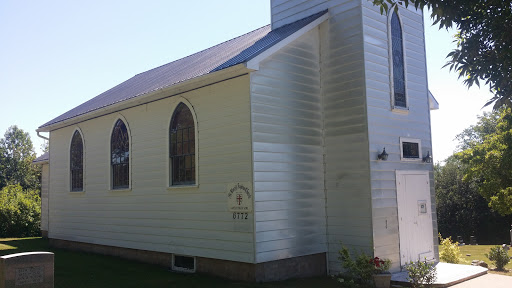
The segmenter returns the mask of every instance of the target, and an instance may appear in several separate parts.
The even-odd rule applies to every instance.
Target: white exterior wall
[[[261,63],[259,71],[251,73],[251,112],[252,116],[254,173],[256,237],[256,263],[326,252],[326,231],[323,162],[323,122],[321,108],[320,84],[319,29],[315,28],[279,51]]]
[[[364,65],[362,17],[361,0],[272,0],[272,26],[278,27],[328,8],[330,16],[329,21],[321,25],[321,86],[322,108],[324,112],[324,152],[326,204],[328,253],[328,263],[329,273],[337,273],[341,268],[338,259],[341,242],[346,246],[372,253],[372,226],[371,193],[368,141],[368,126],[366,114],[366,98]]]
[[[48,204],[49,196],[49,166],[48,164],[44,164],[40,166],[42,166],[41,177],[41,230],[46,231],[48,231],[48,216],[49,208]]]
[[[325,10],[333,6],[334,1],[328,0],[271,0],[271,14],[272,30],[282,26],[293,22],[311,15],[318,12]],[[342,2],[351,2],[349,0]]]
[[[421,143],[421,153],[424,157],[429,150],[432,155],[432,147],[428,95],[423,16],[421,11],[416,11],[413,7],[409,9],[399,8],[399,16],[402,24],[408,112],[392,112],[391,86],[389,46],[390,28],[390,16],[381,15],[378,7],[373,6],[371,2],[363,2],[364,45],[366,93],[367,95],[371,169],[374,252],[376,256],[388,258],[393,261],[395,270],[399,268],[399,237],[395,174],[395,170],[426,170],[430,172],[431,198],[433,229],[432,235],[437,256],[437,222],[432,164],[423,163],[421,159],[414,161],[401,161],[400,137],[419,139]],[[384,146],[389,155],[388,160],[384,161],[377,160],[377,154],[382,152]]]
[[[272,26],[279,27],[328,8],[330,17],[327,23],[322,24],[320,28],[321,40],[320,48],[321,58],[321,100],[324,117],[324,152],[326,204],[328,253],[328,263],[329,273],[339,272],[341,268],[338,259],[341,242],[346,246],[372,254],[372,219],[368,131],[364,66],[362,15],[361,0],[272,0]]]
[[[128,109],[57,130],[51,131],[50,143],[51,155],[51,181],[49,238],[59,239],[138,249],[254,263],[254,228],[251,213],[249,221],[233,220],[232,213],[228,212],[227,197],[227,184],[234,182],[252,182],[249,87],[249,76],[245,75],[176,96]],[[198,172],[198,187],[168,189],[168,137],[170,120],[174,109],[181,99],[186,99],[193,107],[197,118]],[[119,114],[123,116],[131,137],[130,163],[131,169],[131,189],[121,191],[109,190],[110,156],[110,133]],[[85,167],[84,192],[70,192],[69,178],[69,144],[74,131],[78,126],[83,134]]]
[[[323,27],[322,58],[322,81],[325,116],[325,149],[327,204],[327,212],[329,251],[328,257],[330,273],[340,272],[341,267],[338,258],[338,252],[341,247],[340,242],[344,245],[353,249],[371,254],[372,240],[372,234],[369,156],[368,147],[368,129],[365,92],[364,66],[362,22],[360,1],[330,1],[330,18],[328,24]]]
[[[432,165],[419,162],[400,161],[400,137],[421,139],[423,156],[431,149],[430,121],[422,15],[413,8],[399,10],[403,26],[407,89],[409,111],[405,113],[392,112],[391,105],[390,69],[388,41],[388,16],[380,14],[379,8],[364,0],[272,0],[272,27],[279,27],[328,8],[331,16],[327,25],[321,25],[321,82],[324,112],[325,185],[327,198],[327,234],[329,246],[329,272],[337,272],[341,268],[337,259],[340,240],[346,245],[365,250],[378,256],[393,259],[394,269],[398,269],[399,255],[398,221],[397,214],[395,170],[430,170],[433,219],[433,238],[437,233]],[[387,162],[375,160],[384,147],[390,155]]]

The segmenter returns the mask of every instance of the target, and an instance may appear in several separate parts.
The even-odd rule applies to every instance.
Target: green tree
[[[507,228],[512,220],[512,216],[502,216],[492,210],[488,205],[486,199],[479,194],[479,187],[477,182],[472,179],[463,180],[467,166],[454,156],[451,156],[445,160],[445,164],[442,166],[438,163],[434,167],[436,203],[438,222],[438,229],[441,235],[457,240],[456,236],[462,236],[465,241],[469,241],[470,236],[476,236],[480,243],[501,243],[509,238],[508,230],[503,228]]]
[[[492,134],[485,137],[481,143],[473,143],[472,147],[456,154],[456,156],[468,169],[465,170],[464,180],[469,181],[474,181],[478,186],[480,194],[489,202],[489,207],[496,211],[502,215],[512,215],[512,116],[510,108],[500,111],[500,116],[497,120],[496,131]]]
[[[19,237],[40,236],[41,200],[36,190],[22,190],[21,185],[9,185],[0,190],[0,237]]]
[[[496,133],[496,128],[503,109],[495,110],[491,112],[483,112],[483,115],[477,116],[478,120],[476,124],[469,127],[465,129],[461,133],[456,136],[456,139],[459,143],[458,147],[459,151],[463,151],[473,147],[476,145],[483,143],[485,138]]]
[[[8,128],[2,139],[0,139],[0,189],[8,185],[14,185],[19,184],[25,189],[39,189],[39,177],[40,173],[39,168],[32,165],[32,161],[35,159],[36,155],[34,151],[32,142],[28,133],[14,125]]]
[[[512,107],[512,57],[512,6],[510,1],[498,0],[369,0],[380,7],[382,13],[398,8],[397,4],[406,6],[413,5],[418,9],[429,8],[434,25],[439,24],[440,29],[455,27],[457,31],[455,35],[456,48],[447,55],[448,61],[446,65],[459,74],[459,78],[464,79],[464,84],[470,87],[474,84],[480,86],[480,81],[488,85],[494,96],[487,102],[486,106],[494,103],[495,110],[504,105]]]

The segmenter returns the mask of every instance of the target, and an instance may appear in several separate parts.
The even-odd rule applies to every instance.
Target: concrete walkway
[[[436,267],[437,279],[433,286],[437,288],[446,287],[456,287],[453,285],[467,281],[474,278],[479,278],[487,274],[487,269],[479,266],[464,265],[439,262],[435,265]],[[392,276],[391,283],[404,286],[408,286],[409,283],[407,279],[408,275],[407,271],[401,271],[403,272],[393,273]],[[486,288],[494,288],[494,286],[479,286]],[[507,286],[507,288],[512,288],[512,286]],[[460,287],[466,287],[465,285]]]
[[[452,288],[512,288],[512,276],[507,276],[495,274],[485,274],[487,275],[480,276],[449,287]]]

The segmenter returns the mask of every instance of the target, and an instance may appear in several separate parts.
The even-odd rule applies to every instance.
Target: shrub
[[[436,268],[434,263],[429,263],[425,260],[426,261],[409,262],[405,267],[408,272],[408,279],[411,284],[413,288],[417,288],[428,287],[436,281],[437,277],[436,272]]]
[[[345,271],[344,275],[348,276],[348,280],[353,283],[355,279],[360,283],[365,284],[369,283],[372,279],[372,275],[374,274],[375,266],[373,262],[373,258],[361,251],[358,253],[354,253],[354,260],[352,257],[348,249],[343,245],[342,248],[339,252],[339,256],[338,258],[341,262],[342,267]],[[346,280],[341,279],[338,279],[338,281],[342,282]]]
[[[489,254],[485,254],[486,257],[494,263],[497,268],[497,270],[503,270],[504,266],[508,264],[510,261],[507,251],[500,246],[496,246],[491,248]]]
[[[0,192],[0,237],[20,237],[39,236],[40,232],[41,200],[37,191],[31,190],[22,190],[21,185],[10,185],[3,188]]]
[[[442,238],[441,234],[439,234],[440,242],[441,242],[440,257],[440,261],[448,263],[452,263],[456,264],[460,263],[464,261],[461,255],[460,250],[458,244],[458,242],[452,242],[451,237],[446,238]]]

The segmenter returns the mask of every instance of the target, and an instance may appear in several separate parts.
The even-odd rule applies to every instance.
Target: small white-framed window
[[[420,139],[400,137],[400,142],[401,160],[404,161],[417,161],[422,159],[421,146],[421,141]]]

